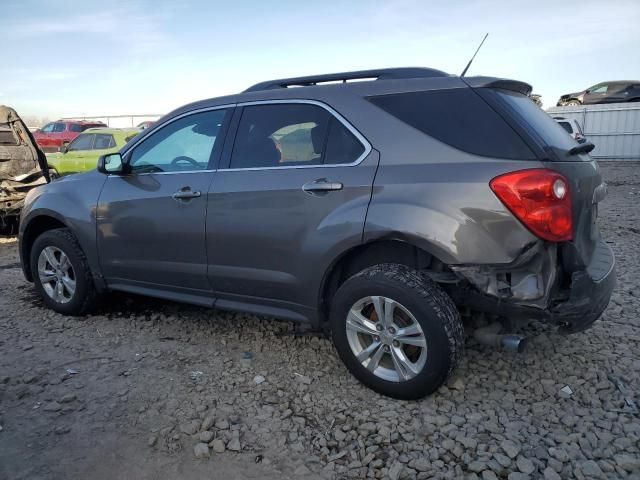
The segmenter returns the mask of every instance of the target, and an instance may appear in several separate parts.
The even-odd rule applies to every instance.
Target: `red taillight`
[[[557,242],[572,240],[573,236],[572,205],[569,184],[565,177],[555,171],[544,169],[528,169],[505,174],[496,177],[490,181],[490,187],[497,196],[514,215],[529,229],[537,236],[548,241]]]

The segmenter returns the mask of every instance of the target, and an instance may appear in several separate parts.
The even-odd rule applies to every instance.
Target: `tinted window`
[[[538,134],[546,145],[564,150],[568,150],[576,146],[576,144],[572,137],[568,136],[561,126],[556,123],[550,116],[537,106],[527,97],[515,92],[504,90],[495,90],[485,89],[490,93],[497,96],[499,100],[506,103],[511,110],[515,112],[524,126]]]
[[[359,140],[339,121],[333,117],[330,123],[324,162],[326,164],[347,164],[355,162],[364,152],[365,148]]]
[[[69,144],[68,149],[70,151],[85,150],[91,150],[95,134],[80,134]]]
[[[320,164],[322,160],[322,151],[330,116],[329,112],[318,106],[306,104],[276,104],[272,105],[260,105],[244,107],[235,139],[230,168],[270,167],[300,164]]]
[[[352,163],[363,153],[364,147],[345,126],[325,109],[317,105],[305,104],[275,104],[249,106],[244,108],[236,136],[230,166],[232,168],[258,168],[284,166]]]
[[[217,138],[223,122],[226,110],[216,110],[189,115],[172,122],[156,131],[133,150],[130,163],[134,172],[156,172],[189,171],[208,168]]]
[[[73,132],[82,132],[83,130],[83,129],[82,125],[76,124],[71,124],[69,130]]]
[[[569,122],[565,121],[561,121],[559,122],[558,122],[561,127],[569,133],[571,134],[573,133],[572,128]]]
[[[66,124],[62,123],[55,123],[53,126],[53,132],[56,133],[64,132],[66,127]]]
[[[369,97],[370,101],[407,124],[436,139],[460,150],[482,156],[513,159],[533,159],[534,155],[524,142],[508,124],[482,98],[469,88],[416,92]],[[531,106],[545,115],[530,98],[524,97]]]
[[[95,140],[93,148],[95,150],[103,149],[107,149],[111,148],[115,146],[115,141],[112,134],[95,134]]]

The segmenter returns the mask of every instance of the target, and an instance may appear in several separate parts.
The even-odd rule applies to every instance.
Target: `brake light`
[[[562,175],[549,169],[528,169],[504,174],[494,178],[490,182],[491,189],[502,202],[532,233],[541,238],[553,242],[570,241],[573,237],[572,203],[568,180]]]

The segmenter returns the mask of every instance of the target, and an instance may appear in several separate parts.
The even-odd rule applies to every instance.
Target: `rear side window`
[[[482,98],[469,88],[415,92],[378,96],[368,98],[372,103],[409,125],[430,136],[457,149],[477,155],[489,157],[522,160],[534,159],[535,155],[521,138],[498,113],[493,110]],[[538,108],[531,100],[527,99],[533,107]]]
[[[364,153],[365,148],[359,140],[339,121],[334,116],[330,121],[324,161],[325,164],[347,164],[352,163]]]
[[[76,124],[71,124],[70,127],[70,131],[75,132],[82,132],[83,130],[83,129],[82,125]]]
[[[279,104],[256,105],[244,107],[235,140],[231,159],[230,168],[264,168],[302,165],[347,164],[355,162],[366,149],[359,140],[339,121],[327,110],[317,105],[297,103]]]
[[[97,134],[96,133],[93,150],[107,149],[111,148],[115,146],[115,141],[112,134]]]

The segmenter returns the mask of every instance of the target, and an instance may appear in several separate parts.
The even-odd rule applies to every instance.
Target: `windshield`
[[[543,141],[547,146],[566,151],[576,146],[576,142],[572,137],[568,135],[564,128],[557,123],[554,119],[540,108],[529,98],[521,94],[515,92],[498,89],[495,91],[498,97],[508,104],[520,118],[526,127],[536,133]]]

